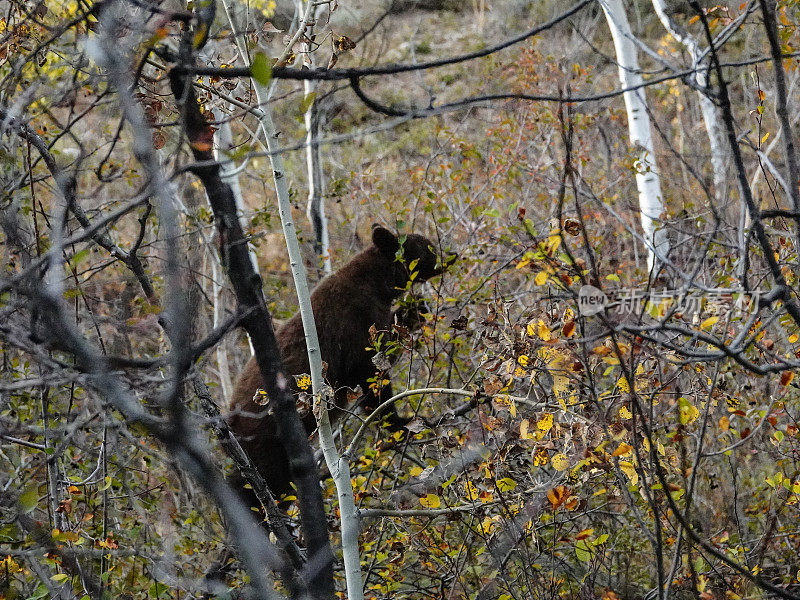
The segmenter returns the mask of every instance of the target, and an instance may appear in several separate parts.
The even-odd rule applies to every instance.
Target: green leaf
[[[586,540],[580,540],[576,542],[575,549],[576,556],[580,562],[589,562],[592,557],[592,552]]]
[[[76,266],[86,259],[89,255],[89,248],[80,251],[74,254],[70,260],[71,265]]]
[[[271,78],[271,67],[268,59],[263,52],[257,52],[252,60],[251,69],[251,75],[260,85],[267,85]]]
[[[314,102],[316,98],[316,92],[312,92],[305,96],[300,106],[300,113],[306,113],[310,109]]]
[[[517,482],[510,478],[506,477],[501,479],[497,481],[498,491],[503,492],[510,491],[517,487]]]
[[[19,502],[21,510],[25,513],[31,512],[36,506],[38,502],[38,489],[36,485],[31,485],[19,496]]]

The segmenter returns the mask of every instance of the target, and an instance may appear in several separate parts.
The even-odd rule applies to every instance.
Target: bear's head
[[[408,234],[399,237],[389,230],[378,225],[373,225],[372,241],[381,253],[393,261],[395,286],[402,289],[410,279],[414,283],[425,281],[440,274],[455,261],[458,256],[454,253],[441,254],[429,239],[419,234]]]

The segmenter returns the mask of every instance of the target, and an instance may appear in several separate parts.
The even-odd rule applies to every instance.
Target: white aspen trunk
[[[291,206],[283,161],[269,103],[269,88],[252,79],[258,106],[259,121],[264,134],[272,168],[279,210],[302,320],[310,367],[320,443],[329,471],[334,481],[339,501],[342,547],[348,600],[363,600],[363,589],[358,542],[359,525],[348,461],[341,458],[336,448],[327,409],[328,396],[331,392],[329,386],[324,385],[318,337],[311,304],[307,278],[291,212]],[[297,31],[283,54],[287,54],[292,44],[299,37],[312,15],[314,1],[308,1]],[[236,34],[236,41],[242,61],[247,66],[251,66],[242,38]],[[223,5],[233,31],[237,31],[231,14],[229,0],[223,0]]]
[[[630,142],[638,152],[636,181],[639,194],[639,206],[641,222],[648,254],[648,268],[652,272],[658,261],[665,258],[669,250],[669,243],[664,228],[657,228],[657,221],[664,210],[660,181],[657,169],[649,119],[643,88],[624,92],[628,122]],[[633,35],[621,0],[600,0],[613,38],[619,67],[619,76],[622,87],[627,89],[643,83],[639,68],[636,47],[632,39]]]
[[[221,266],[218,256],[211,246],[210,240],[201,227],[199,234],[205,250],[203,254],[202,273],[206,276],[210,265],[211,276],[205,277],[204,281],[210,281],[211,289],[210,295],[207,290],[207,284],[203,282],[203,292],[212,298],[212,327],[217,328],[221,323],[222,319],[221,292],[223,288],[221,282]],[[222,393],[224,406],[229,406],[233,388],[230,372],[227,352],[224,346],[224,337],[217,345],[215,353],[217,361],[217,372]]]
[[[318,107],[315,99],[308,107],[304,115],[304,121],[306,129],[306,162],[308,182],[308,189],[307,218],[311,222],[315,235],[315,247],[322,260],[322,270],[325,275],[331,274],[332,270],[327,217],[325,211],[325,204],[323,196],[323,177],[321,159],[317,140],[319,136]],[[303,82],[305,99],[316,92],[317,81],[308,79]],[[308,43],[303,43],[305,62],[310,69],[314,68],[314,56]],[[313,11],[313,22],[317,22],[322,13],[323,6],[319,5]],[[297,0],[297,11],[301,16],[305,11],[304,0]],[[313,25],[305,36],[310,38],[313,31]]]
[[[317,417],[320,446],[336,488],[339,502],[343,560],[349,600],[363,600],[363,589],[358,542],[359,528],[359,518],[355,503],[348,461],[341,458],[336,447],[327,409],[327,403],[332,392],[322,379],[322,365],[317,332],[312,310],[306,273],[291,212],[291,206],[280,147],[269,104],[267,88],[254,80],[253,84],[258,104],[262,107],[260,122],[264,132],[270,157],[278,199],[279,211],[285,237],[305,335],[312,381],[312,387]]]
[[[208,251],[211,270],[213,312],[213,328],[219,327],[221,323],[222,303],[222,295],[223,287],[220,282],[222,276],[219,259],[215,252]],[[227,351],[225,347],[224,337],[217,346],[215,354],[216,354],[218,373],[224,404],[224,406],[229,406],[232,396],[233,388]],[[253,352],[252,343],[251,345],[251,355]]]
[[[727,173],[727,167],[730,161],[730,156],[725,135],[723,129],[720,110],[709,97],[698,90],[697,94],[702,115],[709,140],[710,157],[713,173],[714,191],[719,207],[727,206],[729,188]],[[695,80],[698,85],[705,88],[709,82],[709,67],[700,65],[703,61],[702,54],[698,43],[694,37],[674,20],[669,13],[665,0],[652,0],[655,11],[664,27],[688,52],[692,60],[692,68],[696,69]]]

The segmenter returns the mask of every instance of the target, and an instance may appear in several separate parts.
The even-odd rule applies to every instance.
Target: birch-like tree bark
[[[311,101],[304,114],[304,121],[306,129],[306,146],[305,151],[308,182],[308,198],[306,214],[313,228],[315,240],[314,247],[318,257],[322,263],[322,271],[326,276],[332,272],[328,226],[323,193],[323,174],[319,143],[319,123],[320,115],[319,106],[315,98],[317,86],[317,80],[307,79],[303,83],[306,102]],[[303,54],[306,66],[311,69],[315,68],[314,57],[311,44],[303,42]],[[314,25],[318,21],[324,7],[320,5],[313,9],[313,18],[305,38],[312,38]],[[301,15],[305,12],[305,0],[297,0],[297,13]]]
[[[730,161],[730,155],[725,137],[719,109],[714,103],[708,94],[697,90],[699,104],[709,140],[710,158],[713,174],[714,192],[718,206],[723,207],[727,204],[729,190],[728,179],[728,165]],[[694,80],[700,88],[707,88],[709,83],[709,69],[705,55],[701,50],[697,40],[673,18],[668,6],[666,0],[652,0],[655,11],[665,29],[687,50],[692,61],[691,68],[695,70]]]
[[[639,209],[645,244],[648,252],[648,270],[653,271],[659,259],[665,259],[670,248],[665,229],[657,227],[657,222],[664,211],[663,199],[653,145],[650,122],[643,88],[629,89],[643,84],[632,32],[621,0],[601,0],[601,5],[604,11],[614,42],[618,65],[619,77],[622,87],[630,90],[624,93],[630,140],[638,155],[636,181],[639,194]]]
[[[318,433],[325,460],[336,487],[339,502],[343,558],[348,598],[352,600],[363,600],[363,590],[358,543],[359,525],[348,461],[342,458],[337,451],[327,409],[327,403],[332,397],[332,390],[324,383],[318,337],[312,309],[307,277],[291,212],[291,205],[281,150],[269,103],[270,91],[268,87],[254,78],[252,82],[259,108],[259,122],[264,135],[272,169],[280,217],[285,238],[304,331],[315,403],[314,411],[318,424]],[[299,39],[313,15],[314,1],[309,1],[305,5],[298,24],[298,28],[277,63],[281,62]],[[235,34],[240,57],[246,66],[250,66],[250,60],[241,36]],[[222,1],[233,32],[237,31],[228,0]]]

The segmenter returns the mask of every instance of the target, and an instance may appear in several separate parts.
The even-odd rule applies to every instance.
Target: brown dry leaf
[[[157,150],[163,148],[166,142],[166,137],[162,131],[153,131],[152,136],[153,148]]]
[[[277,29],[271,22],[267,21],[263,24],[262,28],[262,32],[269,34],[281,33],[284,30]]]
[[[781,386],[785,387],[789,385],[792,381],[794,377],[794,372],[788,370],[781,373],[780,382]]]
[[[346,388],[346,395],[348,403],[354,402],[364,394],[360,386],[355,386],[357,387],[353,389],[349,388]]]
[[[578,236],[581,230],[581,225],[578,220],[569,218],[564,221],[563,229],[569,234],[573,236]]]
[[[337,53],[341,53],[346,52],[355,48],[357,44],[347,36],[339,36],[334,43]]]
[[[493,396],[499,392],[503,388],[503,384],[499,377],[493,375],[485,380],[484,381],[484,390],[488,396]]]

